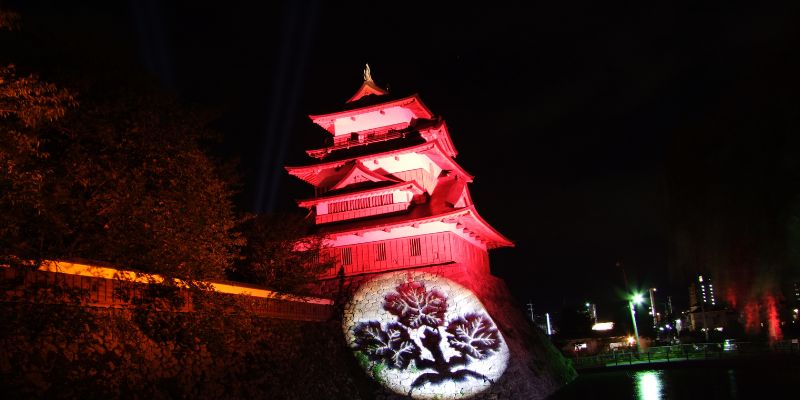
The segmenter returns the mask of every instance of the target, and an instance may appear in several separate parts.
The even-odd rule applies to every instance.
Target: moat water
[[[751,365],[730,367],[700,365],[677,368],[633,370],[614,370],[598,372],[583,373],[575,380],[550,397],[553,400],[576,399],[624,399],[647,400],[684,399],[754,399],[763,400],[800,398],[800,361],[791,363],[755,363]]]

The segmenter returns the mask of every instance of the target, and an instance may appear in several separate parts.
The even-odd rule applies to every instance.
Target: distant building
[[[707,275],[698,275],[695,280],[692,281],[689,286],[689,304],[691,309],[707,306],[716,306],[716,299],[712,279]]]
[[[595,337],[571,339],[558,344],[562,353],[568,357],[578,357],[618,351],[631,351],[636,349],[635,339],[631,336],[615,336]],[[652,343],[651,339],[642,337],[640,340],[641,345],[645,348],[649,347]]]
[[[596,324],[598,320],[596,304],[594,303],[586,302],[588,303],[585,303],[586,308],[585,310],[587,317],[591,320],[593,324]]]
[[[717,307],[698,307],[687,313],[688,327],[691,331],[706,330],[716,330],[721,331],[730,326],[737,318],[737,314],[733,311],[725,308]]]
[[[650,299],[650,314],[653,318],[653,327],[658,327],[660,320],[660,313],[658,313],[656,306],[655,296],[656,288],[651,288],[648,290]]]
[[[550,336],[557,333],[557,328],[553,320],[553,316],[549,313],[543,314],[538,314],[534,316],[533,323],[543,331],[546,335]]]
[[[666,315],[669,317],[673,316],[674,314],[672,302],[672,298],[671,296],[667,296],[667,301],[665,306],[666,308]]]
[[[713,330],[722,331],[732,325],[737,319],[737,314],[733,311],[716,302],[715,289],[712,278],[706,274],[698,274],[689,285],[689,311],[684,314],[683,329],[687,329],[691,331],[703,331],[707,334]]]
[[[792,293],[792,297],[794,305],[791,313],[792,319],[792,323],[797,323],[800,319],[800,280],[796,280],[793,282]]]

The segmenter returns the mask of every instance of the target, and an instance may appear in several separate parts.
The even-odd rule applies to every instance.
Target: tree
[[[263,215],[251,216],[242,224],[241,229],[247,242],[243,250],[241,259],[236,265],[235,271],[238,277],[250,282],[259,284],[281,292],[295,292],[302,291],[306,285],[316,280],[321,273],[332,266],[332,261],[323,255],[324,241],[322,237],[312,233],[313,226],[301,216],[290,214],[282,215]]]
[[[73,218],[69,226],[78,227],[69,234],[64,245],[68,256],[89,256],[165,275],[191,279],[218,278],[231,266],[243,242],[233,229],[237,221],[228,184],[219,177],[217,167],[201,146],[201,141],[207,137],[206,120],[200,115],[185,110],[176,100],[157,93],[123,95],[115,99],[88,103],[81,116],[65,122],[62,130],[65,134],[58,175],[70,177],[60,187],[76,204],[78,219]]]
[[[202,146],[213,136],[207,128],[210,121],[207,116],[190,110],[156,87],[118,77],[111,81],[96,80],[82,91],[79,109],[74,94],[53,84],[41,81],[34,75],[18,77],[12,65],[0,69],[0,232],[0,253],[6,263],[16,260],[83,258],[107,261],[123,267],[192,280],[219,277],[231,266],[243,242],[233,228],[237,222],[232,203],[232,190]],[[4,12],[0,17],[1,27],[19,19]]]
[[[0,119],[13,119],[16,124],[16,130],[26,129],[30,130],[40,126],[45,122],[51,122],[63,117],[69,107],[76,104],[72,93],[51,83],[41,81],[36,75],[32,74],[22,77],[17,76],[14,64],[0,66]],[[0,10],[0,31],[12,31],[18,28],[20,18],[18,14],[4,10]],[[23,144],[22,148],[29,147]]]
[[[19,77],[13,64],[0,66],[0,211],[0,263],[15,263],[21,257],[31,259],[36,245],[27,235],[26,228],[31,227],[26,222],[30,216],[46,213],[42,191],[49,171],[44,166],[49,154],[41,148],[45,127],[64,116],[67,110],[75,106],[76,102],[72,93],[51,83],[41,81],[35,74]],[[0,30],[16,30],[19,24],[19,15],[10,11],[0,10]]]

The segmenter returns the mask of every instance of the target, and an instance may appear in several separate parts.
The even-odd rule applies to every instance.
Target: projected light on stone
[[[420,399],[440,398],[445,399],[466,398],[489,388],[505,371],[509,355],[509,351],[501,333],[481,303],[472,292],[446,278],[426,273],[396,272],[382,275],[362,285],[345,308],[343,326],[347,341],[368,374],[395,392]]]

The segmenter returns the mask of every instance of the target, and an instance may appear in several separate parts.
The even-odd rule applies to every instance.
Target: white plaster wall
[[[334,121],[334,136],[339,136],[351,133],[403,123],[408,124],[414,118],[414,114],[408,109],[403,107],[395,106],[350,117],[339,118]]]

